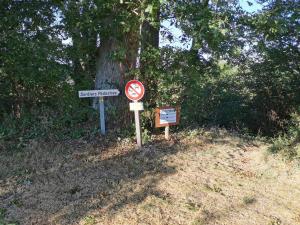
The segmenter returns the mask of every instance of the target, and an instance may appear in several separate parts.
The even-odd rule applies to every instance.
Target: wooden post
[[[104,101],[104,97],[99,97],[99,105],[100,121],[100,133],[103,135],[105,135],[106,132],[105,127],[105,114]]]
[[[165,138],[166,140],[170,140],[169,132],[169,128],[171,127],[167,126],[165,128]]]
[[[134,110],[135,118],[136,133],[137,143],[138,147],[141,148],[142,146],[141,133],[140,120],[139,116],[139,112],[138,110]],[[137,102],[136,100],[135,102]]]

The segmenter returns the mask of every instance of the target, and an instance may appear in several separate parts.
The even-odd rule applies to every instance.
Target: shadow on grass
[[[74,150],[67,151],[63,154],[56,150],[50,153],[45,149],[38,151],[33,149],[27,154],[27,158],[23,159],[20,163],[26,165],[26,163],[30,165],[30,171],[26,176],[27,183],[22,180],[22,182],[15,181],[9,191],[0,193],[0,208],[7,210],[5,220],[10,221],[15,220],[22,224],[76,224],[92,212],[97,211],[100,215],[113,216],[119,210],[129,204],[137,204],[141,202],[149,195],[164,195],[156,190],[156,186],[159,181],[165,177],[176,172],[176,168],[166,164],[166,156],[176,154],[180,148],[179,144],[171,144],[168,142],[158,141],[138,151],[132,144],[118,145],[109,143],[97,145],[90,145],[74,146]],[[13,175],[4,177],[0,186],[3,189],[9,185],[10,180],[14,180]]]

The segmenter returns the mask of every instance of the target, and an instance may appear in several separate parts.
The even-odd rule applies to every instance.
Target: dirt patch
[[[168,143],[160,136],[156,136],[153,141],[139,151],[130,140],[99,140],[92,142],[79,141],[65,144],[57,143],[33,143],[24,151],[13,155],[3,152],[0,161],[0,224],[11,222],[22,224],[80,224],[84,225],[99,224],[238,224],[300,224],[300,174],[296,166],[265,155],[265,145],[239,138],[224,131],[192,131],[179,133]]]

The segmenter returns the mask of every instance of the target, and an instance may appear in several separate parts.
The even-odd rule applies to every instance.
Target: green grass
[[[93,216],[86,216],[84,219],[84,225],[92,225],[96,224],[96,218]]]
[[[196,203],[192,202],[188,202],[187,204],[186,202],[186,208],[191,211],[195,212],[199,210],[200,209],[200,205]]]
[[[5,219],[6,214],[7,210],[3,208],[0,208],[0,225],[19,225],[19,222],[13,221],[15,222],[6,222]]]
[[[6,209],[2,208],[0,208],[0,225],[4,224],[4,220],[6,213]]]
[[[255,197],[251,196],[246,196],[243,198],[243,202],[245,205],[249,205],[255,203],[256,201]]]

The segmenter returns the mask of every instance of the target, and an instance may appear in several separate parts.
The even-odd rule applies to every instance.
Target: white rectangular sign
[[[177,113],[176,115],[176,110],[175,108],[172,108],[168,109],[160,109],[160,124],[176,123],[177,119],[176,117]]]
[[[84,98],[95,97],[99,97],[114,96],[118,96],[120,93],[118,89],[111,89],[109,90],[89,90],[81,91],[77,92],[79,93],[79,98]]]
[[[136,110],[140,111],[144,110],[143,103],[141,102],[133,102],[129,103],[130,107],[130,111],[135,111]]]

